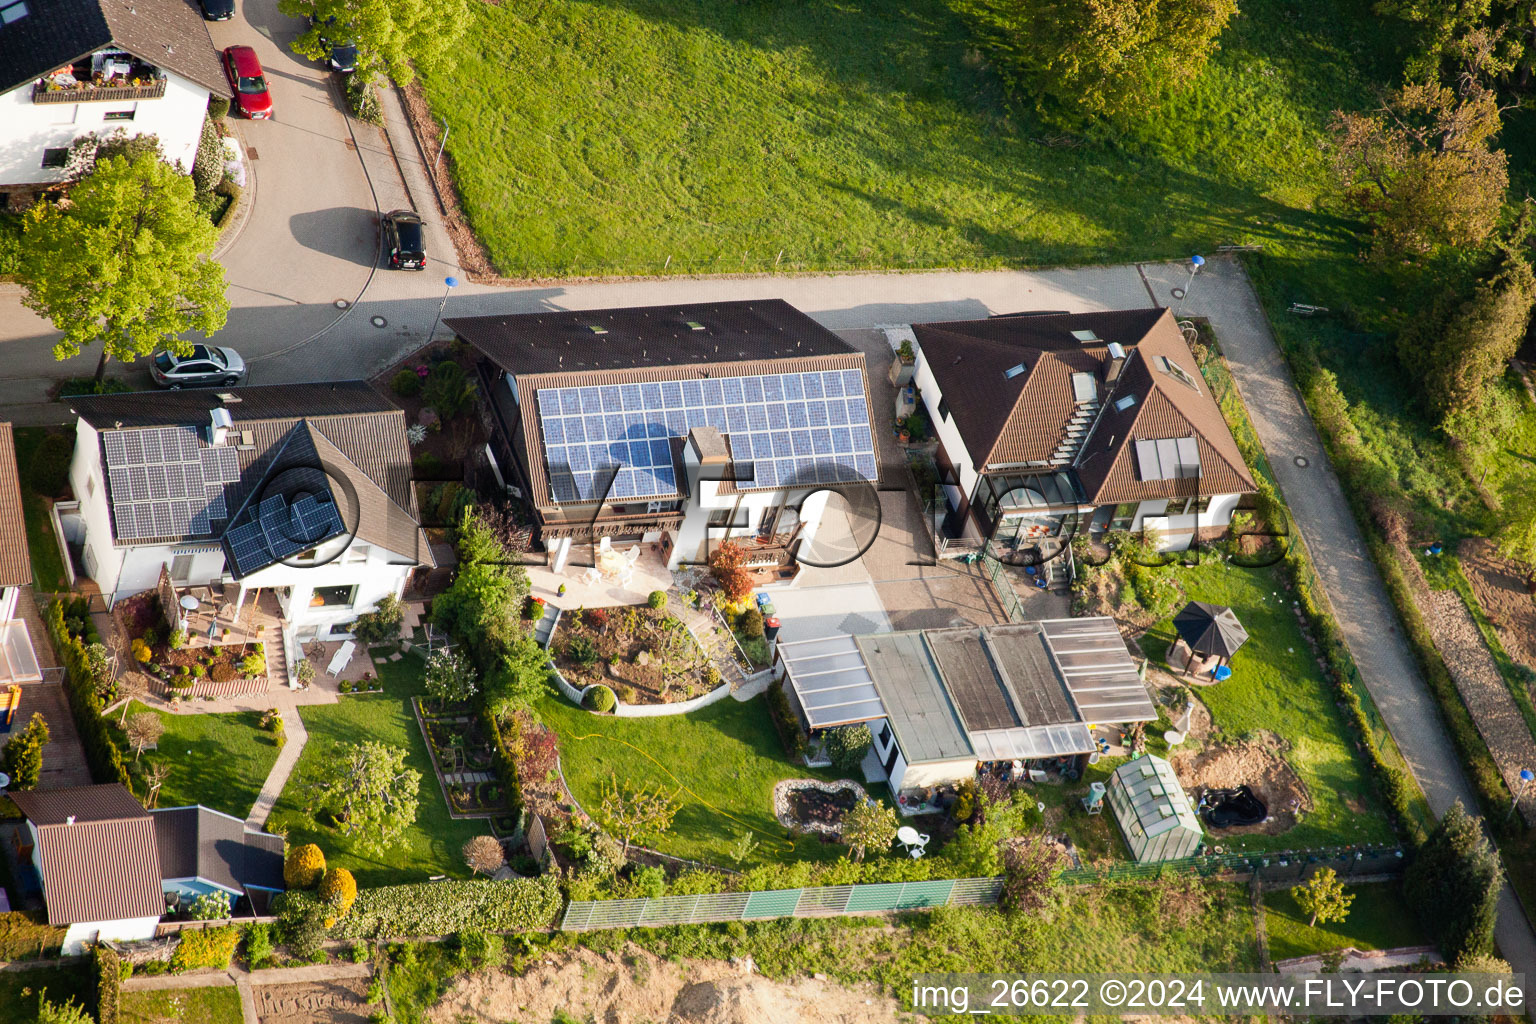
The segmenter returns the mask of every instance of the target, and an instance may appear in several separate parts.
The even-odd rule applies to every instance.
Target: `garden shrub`
[[[748,639],[762,639],[765,634],[764,620],[761,611],[756,608],[750,608],[742,613],[737,619],[736,624],[737,629]]]
[[[136,637],[131,644],[131,651],[136,661],[146,665],[152,658],[152,651],[148,644],[142,639]]]
[[[459,931],[454,937],[457,965],[464,970],[473,970],[489,965],[498,964],[505,959],[505,944],[502,936],[477,929]]]
[[[55,652],[65,666],[65,691],[77,732],[84,748],[93,779],[100,781],[117,781],[132,790],[132,780],[121,749],[111,736],[107,719],[102,717],[101,681],[92,671],[85,647],[78,638],[69,634],[64,623],[64,604],[56,600],[49,605],[45,615],[45,624]]]
[[[336,938],[376,938],[437,936],[475,929],[491,931],[526,931],[547,929],[562,907],[558,884],[552,876],[507,881],[461,880],[360,890],[350,914],[335,926]]]
[[[668,601],[667,594],[663,591],[657,590],[651,592],[648,596],[647,603],[649,607],[654,610],[662,610],[666,608]]]
[[[349,958],[353,963],[358,964],[367,962],[369,958],[369,948],[367,943],[361,940],[354,942],[349,952]]]
[[[589,710],[600,713],[611,712],[616,705],[616,697],[610,688],[601,684],[594,684],[583,694],[582,705]]]
[[[215,221],[215,227],[222,228],[238,207],[242,193],[241,185],[227,178],[218,183],[212,190],[214,195],[227,197],[229,201]]]
[[[221,661],[213,665],[209,672],[209,678],[215,682],[231,682],[239,678],[239,670],[234,666],[226,662]]]
[[[213,117],[205,117],[202,125],[199,142],[192,164],[191,176],[196,192],[200,195],[209,194],[223,177],[223,149]]]
[[[862,724],[826,729],[822,735],[825,749],[836,773],[848,775],[857,772],[872,743],[872,737],[867,726]]]
[[[571,638],[565,643],[564,650],[565,657],[576,665],[583,667],[591,667],[598,659],[598,652],[592,639],[586,636],[579,635]]]
[[[253,923],[246,927],[244,936],[246,957],[251,969],[259,969],[271,961],[274,950],[271,931],[271,926],[265,923]]]
[[[391,378],[390,387],[395,394],[404,397],[414,397],[420,393],[422,386],[422,381],[415,371],[407,368],[399,371]]]
[[[799,762],[803,759],[807,751],[807,738],[801,728],[798,719],[794,714],[785,691],[783,681],[769,685],[767,689],[767,701],[771,716],[778,730],[787,754],[792,761]]]
[[[209,115],[216,120],[222,120],[227,116],[230,106],[230,100],[224,97],[215,95],[211,95],[209,101],[208,110]]]
[[[194,920],[216,920],[228,918],[231,913],[231,897],[223,891],[215,891],[199,895],[190,905],[188,916]]]
[[[32,490],[43,496],[52,498],[60,496],[68,486],[68,474],[74,446],[73,438],[68,435],[49,433],[44,438],[32,455],[28,470],[28,477]]]
[[[370,75],[359,73],[348,76],[344,88],[349,109],[355,118],[370,124],[379,125],[383,122],[382,105],[376,88],[372,83]]]
[[[290,890],[312,888],[319,884],[326,870],[325,856],[318,845],[311,843],[292,848],[285,859],[284,872],[284,880]]]
[[[350,631],[360,640],[368,644],[380,644],[398,640],[400,628],[404,618],[404,608],[402,602],[392,594],[379,599],[374,610],[360,615],[351,626]]]
[[[317,890],[317,897],[331,909],[333,916],[327,920],[327,927],[333,926],[337,919],[344,918],[351,909],[357,897],[358,889],[354,878],[350,871],[338,867],[326,870]]]
[[[172,955],[170,968],[174,973],[203,968],[227,970],[241,936],[241,928],[230,925],[204,929],[187,929],[180,932],[180,941]]]
[[[168,647],[172,650],[179,650],[185,646],[187,638],[184,630],[178,628],[172,630],[169,634],[167,640]]]
[[[248,678],[260,677],[266,673],[266,662],[264,656],[258,653],[251,653],[241,660],[239,669],[242,675]]]
[[[307,893],[300,891],[290,891],[281,895],[276,902],[276,911],[283,940],[296,957],[307,959],[321,951],[328,932],[326,919],[331,911]]]
[[[413,464],[416,478],[429,480],[440,479],[443,475],[447,467],[446,463],[435,454],[428,452],[423,452],[414,457]]]
[[[122,976],[122,963],[117,953],[108,947],[98,944],[93,948],[93,960],[97,975],[97,1024],[117,1024],[120,1013],[120,1000]]]

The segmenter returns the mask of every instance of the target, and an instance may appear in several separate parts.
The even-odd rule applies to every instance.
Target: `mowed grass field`
[[[1250,0],[1224,33],[1221,50],[1194,88],[1136,124],[1069,134],[1036,121],[1029,102],[1006,104],[1002,84],[977,50],[968,27],[943,0],[809,0],[794,4],[700,0],[513,0],[472,6],[471,24],[450,65],[422,77],[434,113],[449,124],[447,145],[469,217],[502,273],[516,276],[1085,263],[1184,255],[1222,243],[1264,243],[1271,252],[1342,255],[1349,225],[1315,208],[1328,183],[1326,156],[1317,143],[1334,109],[1373,105],[1373,86],[1395,73],[1391,26],[1370,15],[1368,0]]]

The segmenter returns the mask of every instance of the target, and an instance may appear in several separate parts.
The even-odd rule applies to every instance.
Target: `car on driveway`
[[[383,220],[384,243],[391,269],[425,270],[426,261],[422,223],[421,218],[414,212],[401,209],[385,214]]]
[[[157,352],[150,361],[151,376],[158,386],[173,389],[184,387],[216,385],[234,385],[240,383],[246,373],[246,366],[241,356],[232,348],[203,345],[194,345],[190,354],[183,356],[164,350]]]
[[[235,94],[235,104],[239,113],[251,119],[271,119],[273,115],[273,103],[264,74],[255,50],[249,46],[238,45],[226,48],[223,52],[225,70]]]
[[[235,0],[200,0],[201,9],[206,20],[213,21],[224,21],[232,19],[235,10]]]
[[[335,17],[331,16],[325,19],[318,37],[326,52],[326,63],[330,69],[343,73],[352,73],[356,70],[357,47],[350,39],[350,30],[336,26]],[[311,14],[308,19],[311,27],[317,25],[317,19]]]

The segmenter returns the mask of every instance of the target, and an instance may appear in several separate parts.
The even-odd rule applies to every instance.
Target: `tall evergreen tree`
[[[1448,962],[1454,963],[1469,955],[1491,955],[1497,901],[1504,874],[1498,856],[1481,827],[1481,820],[1468,814],[1458,799],[1419,850],[1405,875],[1404,886],[1405,897],[1437,941],[1438,948]]]
[[[11,779],[10,788],[17,790],[30,790],[38,786],[43,760],[43,751],[49,740],[49,731],[42,715],[35,712],[25,728],[11,737],[0,754],[0,767]]]

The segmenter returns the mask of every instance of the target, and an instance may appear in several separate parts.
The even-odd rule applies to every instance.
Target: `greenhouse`
[[[1203,836],[1202,827],[1171,765],[1164,758],[1144,756],[1121,766],[1110,777],[1106,796],[1137,863],[1150,863],[1189,857],[1197,852]]]

